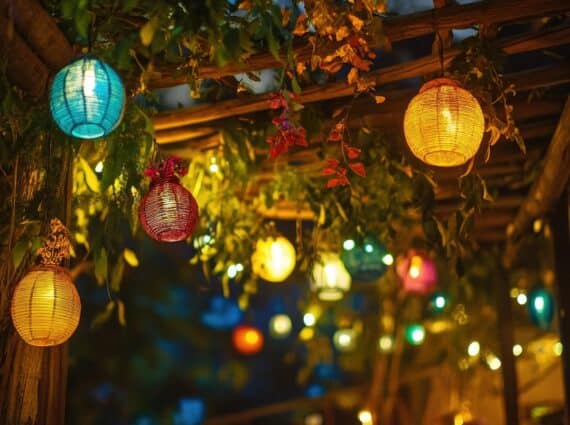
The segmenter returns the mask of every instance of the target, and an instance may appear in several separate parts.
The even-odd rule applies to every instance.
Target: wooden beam
[[[25,40],[35,54],[53,71],[57,71],[69,63],[73,57],[73,51],[72,47],[53,19],[36,0],[20,0],[16,1],[8,0],[0,0],[0,11],[13,20],[13,22],[18,32]]]
[[[13,28],[7,18],[0,12],[0,53],[6,58],[7,76],[11,83],[27,92],[33,96],[40,97],[44,94],[47,87],[49,72],[44,63],[40,60],[16,31],[10,31],[9,28]]]
[[[154,127],[156,131],[208,122],[219,119],[242,115],[269,109],[268,101],[269,94],[228,100],[211,104],[207,104],[170,111],[156,115],[153,119]],[[438,55],[430,55],[417,60],[374,70],[365,75],[375,81],[377,87],[389,83],[435,72],[440,69],[440,61]],[[303,104],[329,100],[354,95],[354,87],[342,81],[331,84],[312,86],[303,90],[298,99]],[[532,49],[552,47],[552,30],[527,36],[511,38],[498,41],[498,46],[502,48],[508,53],[516,53]],[[449,49],[444,56],[444,62],[446,66],[460,53],[460,49]],[[558,31],[568,32],[568,27],[558,28]],[[531,46],[527,43],[530,38],[535,38]]]
[[[384,18],[382,22],[384,35],[391,43],[432,33],[437,29],[441,31],[454,29],[467,28],[477,25],[491,26],[499,23],[516,21],[551,15],[562,14],[570,10],[570,5],[566,2],[558,0],[497,0],[479,2],[463,5],[452,5],[443,7],[437,10],[430,10],[413,14]],[[225,76],[250,71],[255,71],[271,68],[281,68],[284,64],[268,53],[253,55],[242,63],[234,63],[222,67],[212,64],[201,66],[198,71],[199,78],[211,78],[218,79]],[[149,82],[150,87],[159,88],[170,87],[187,83],[187,77],[185,71],[173,73],[168,68],[161,68]],[[301,40],[294,48],[296,61],[310,61],[313,49],[311,44],[306,40]],[[373,45],[375,49],[381,46]]]
[[[512,241],[516,241],[527,229],[533,220],[550,211],[560,197],[562,192],[566,186],[570,173],[570,96],[567,100],[558,125],[547,150],[543,172],[533,186],[527,198],[521,207],[515,219],[508,229],[508,236]]]

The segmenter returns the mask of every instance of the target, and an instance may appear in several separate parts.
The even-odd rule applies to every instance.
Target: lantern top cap
[[[145,173],[146,176],[150,177],[152,182],[156,182],[165,180],[174,181],[178,181],[178,178],[187,174],[187,165],[185,161],[180,158],[174,156],[155,164],[151,165],[146,168]]]
[[[428,90],[439,87],[444,86],[449,86],[457,88],[462,88],[461,84],[457,80],[441,77],[443,78],[438,78],[430,80],[423,84],[418,93],[422,93]]]

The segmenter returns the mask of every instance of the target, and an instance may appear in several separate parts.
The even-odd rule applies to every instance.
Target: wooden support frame
[[[509,22],[565,13],[570,10],[570,5],[560,0],[489,0],[465,5],[451,5],[440,8],[436,11],[430,10],[409,15],[384,18],[382,22],[385,36],[390,43],[421,36],[435,32],[454,29],[467,28],[477,25],[491,26],[505,21],[505,15]],[[282,67],[283,63],[267,53],[254,55],[246,60],[243,64],[235,63],[222,67],[212,64],[203,66],[198,69],[198,78],[209,78],[218,79],[228,75],[232,75],[243,72]],[[187,75],[183,72],[174,73],[163,67],[156,74],[148,83],[151,88],[163,88],[187,83]],[[296,61],[306,61],[310,60],[313,48],[308,41],[304,40],[298,43],[294,48]]]

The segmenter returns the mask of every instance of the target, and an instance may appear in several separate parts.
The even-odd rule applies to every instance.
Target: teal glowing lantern
[[[530,291],[528,298],[528,310],[531,320],[535,325],[544,330],[548,330],[550,327],[554,316],[555,308],[555,301],[553,295],[546,289],[541,287]]]
[[[442,292],[435,292],[430,298],[429,304],[431,310],[435,313],[440,313],[444,311],[448,306],[449,302],[448,298],[446,294]]]
[[[108,65],[99,59],[89,56],[84,56],[67,65],[56,74],[51,87],[50,96],[50,108],[53,119],[64,133],[80,139],[93,139],[108,135],[117,127],[121,120],[123,114],[125,101],[125,92],[123,84],[118,74]]]
[[[406,327],[405,331],[405,335],[406,341],[412,345],[420,346],[424,342],[426,333],[425,329],[422,325],[418,324],[411,324]]]
[[[358,243],[351,239],[345,240],[343,244],[343,250],[341,258],[347,270],[350,274],[352,278],[358,281],[367,282],[373,281],[381,277],[386,271],[388,266],[392,264],[394,260],[392,256],[386,249],[384,245],[374,236],[368,236]]]

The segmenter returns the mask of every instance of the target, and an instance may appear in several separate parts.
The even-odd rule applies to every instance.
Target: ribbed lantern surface
[[[323,301],[337,301],[343,298],[344,294],[350,290],[351,284],[351,277],[338,255],[332,252],[320,253],[320,261],[316,262],[312,268],[311,277],[312,289],[316,292],[319,299]]]
[[[460,87],[459,83],[453,80],[445,78],[440,78],[428,82],[422,86],[418,95],[413,98],[407,108],[404,119],[404,131],[406,140],[413,154],[425,163],[436,166],[445,167],[459,166],[465,163],[475,155],[482,140],[484,129],[484,117],[479,103],[471,93]]]
[[[80,298],[68,271],[60,266],[50,264],[35,267],[17,284],[13,296],[11,308],[11,314],[14,326],[19,334],[26,343],[35,346],[52,346],[60,344],[68,340],[75,331],[79,322],[81,310]]]
[[[53,119],[64,133],[80,139],[92,139],[101,137],[109,134],[117,127],[121,120],[123,113],[125,101],[125,93],[123,84],[119,76],[109,65],[94,57],[84,56],[74,61],[59,71],[54,78],[50,93],[50,107]]]
[[[169,242],[175,242],[183,240],[190,236],[196,227],[198,216],[198,205],[191,193],[182,186],[177,177],[159,178],[152,182],[149,191],[142,200],[139,211],[141,223],[146,233],[152,238],[158,241]]]

